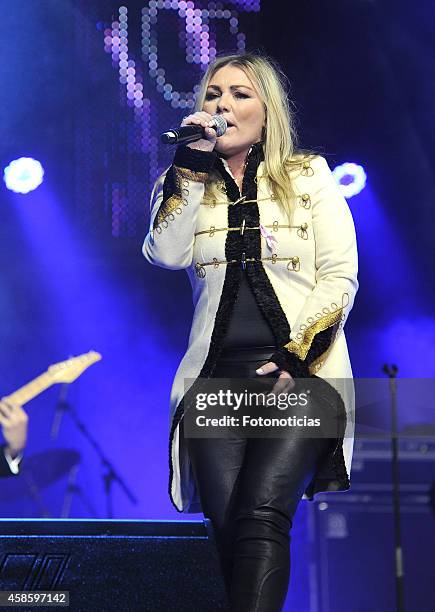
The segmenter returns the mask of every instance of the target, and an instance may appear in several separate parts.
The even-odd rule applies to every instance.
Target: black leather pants
[[[297,506],[316,469],[333,443],[333,439],[293,437],[279,438],[243,438],[235,436],[223,438],[186,438],[204,515],[210,519],[214,528],[224,578],[233,612],[278,612],[282,610],[288,589],[290,570],[290,531]],[[246,351],[246,355],[233,352],[222,355],[213,374],[213,378],[238,377],[256,377],[255,370],[267,360],[275,348],[271,347],[262,351]]]

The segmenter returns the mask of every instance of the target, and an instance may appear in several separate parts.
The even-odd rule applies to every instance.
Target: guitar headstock
[[[53,378],[53,382],[60,383],[70,383],[76,380],[89,366],[102,359],[102,355],[95,351],[89,351],[89,352],[52,365],[47,370],[48,374]]]

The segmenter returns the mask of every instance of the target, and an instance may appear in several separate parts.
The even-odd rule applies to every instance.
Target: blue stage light
[[[8,189],[18,193],[26,194],[34,190],[43,182],[44,170],[40,162],[32,158],[22,157],[13,161],[4,169],[4,181]]]
[[[333,170],[333,174],[345,198],[349,198],[361,192],[364,188],[366,184],[367,176],[362,166],[349,162],[350,163],[345,163],[338,166]]]

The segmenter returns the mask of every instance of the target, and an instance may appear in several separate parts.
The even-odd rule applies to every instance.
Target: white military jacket
[[[179,512],[194,513],[202,510],[186,446],[179,427],[185,408],[186,379],[209,378],[218,359],[240,284],[242,269],[246,269],[250,286],[257,302],[273,331],[277,347],[285,347],[296,364],[308,366],[310,373],[328,380],[339,392],[344,402],[347,417],[345,433],[305,491],[303,498],[312,500],[315,492],[348,490],[354,441],[354,398],[351,368],[343,326],[358,288],[356,239],[352,216],[324,158],[318,155],[301,162],[292,172],[294,190],[296,194],[295,211],[291,226],[262,175],[264,165],[262,144],[255,143],[248,154],[241,195],[226,162],[215,152],[208,153],[181,146],[177,149],[173,163],[167,173],[163,187],[152,206],[150,228],[143,245],[143,254],[150,263],[169,269],[186,269],[193,291],[194,314],[187,350],[180,363],[174,379],[170,399],[169,496]],[[221,196],[218,201],[204,202],[204,184],[212,168],[219,173]]]

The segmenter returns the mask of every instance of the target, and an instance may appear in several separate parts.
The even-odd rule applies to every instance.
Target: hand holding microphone
[[[221,115],[211,115],[203,111],[199,111],[184,118],[179,128],[175,128],[166,132],[161,135],[162,142],[166,144],[186,144],[191,148],[206,151],[213,151],[218,137],[223,135],[228,127],[225,118]]]

